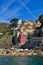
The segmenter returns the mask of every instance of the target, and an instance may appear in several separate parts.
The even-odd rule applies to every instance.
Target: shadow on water
[[[0,56],[0,65],[43,65],[43,57],[35,56],[22,56],[24,57],[18,56],[13,57],[9,56],[5,56],[7,57],[3,56],[5,57]]]

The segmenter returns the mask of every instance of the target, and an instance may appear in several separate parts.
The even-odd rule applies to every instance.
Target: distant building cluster
[[[14,35],[12,39],[12,42],[15,47],[17,45],[18,48],[29,48],[29,43],[30,45],[29,40],[33,38],[31,37],[38,36],[38,33],[40,37],[39,31],[40,32],[40,30],[39,30],[41,25],[40,21],[35,22],[31,21],[28,21],[22,22],[22,20],[20,20],[18,21],[18,25],[15,29],[14,27]],[[39,28],[39,29],[36,28],[40,27]],[[31,46],[30,47],[31,49]]]

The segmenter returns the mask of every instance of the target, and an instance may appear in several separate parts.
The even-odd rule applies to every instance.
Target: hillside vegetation
[[[0,48],[11,48],[12,42],[12,35],[7,36],[9,35],[5,35],[1,38],[0,39]]]
[[[0,37],[1,39],[9,30],[10,32],[11,26],[10,28],[10,23],[0,23],[0,35],[2,32],[2,36],[1,34]]]
[[[11,24],[9,23],[0,23],[0,33],[3,33],[3,35],[0,35],[0,48],[10,48],[12,44],[12,36],[14,35],[7,35],[7,32],[11,31]]]

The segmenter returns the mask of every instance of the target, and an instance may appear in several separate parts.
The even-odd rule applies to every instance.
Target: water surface
[[[12,56],[14,57],[8,56],[0,56],[0,65],[43,65],[43,57],[37,56],[22,56],[24,57],[18,56]]]

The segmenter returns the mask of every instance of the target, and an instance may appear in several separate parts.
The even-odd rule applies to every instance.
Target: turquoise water
[[[35,56],[24,56],[22,57],[18,56],[14,57],[13,55],[13,57],[9,56],[3,56],[5,57],[1,56],[0,57],[0,65],[43,65],[43,57]]]

